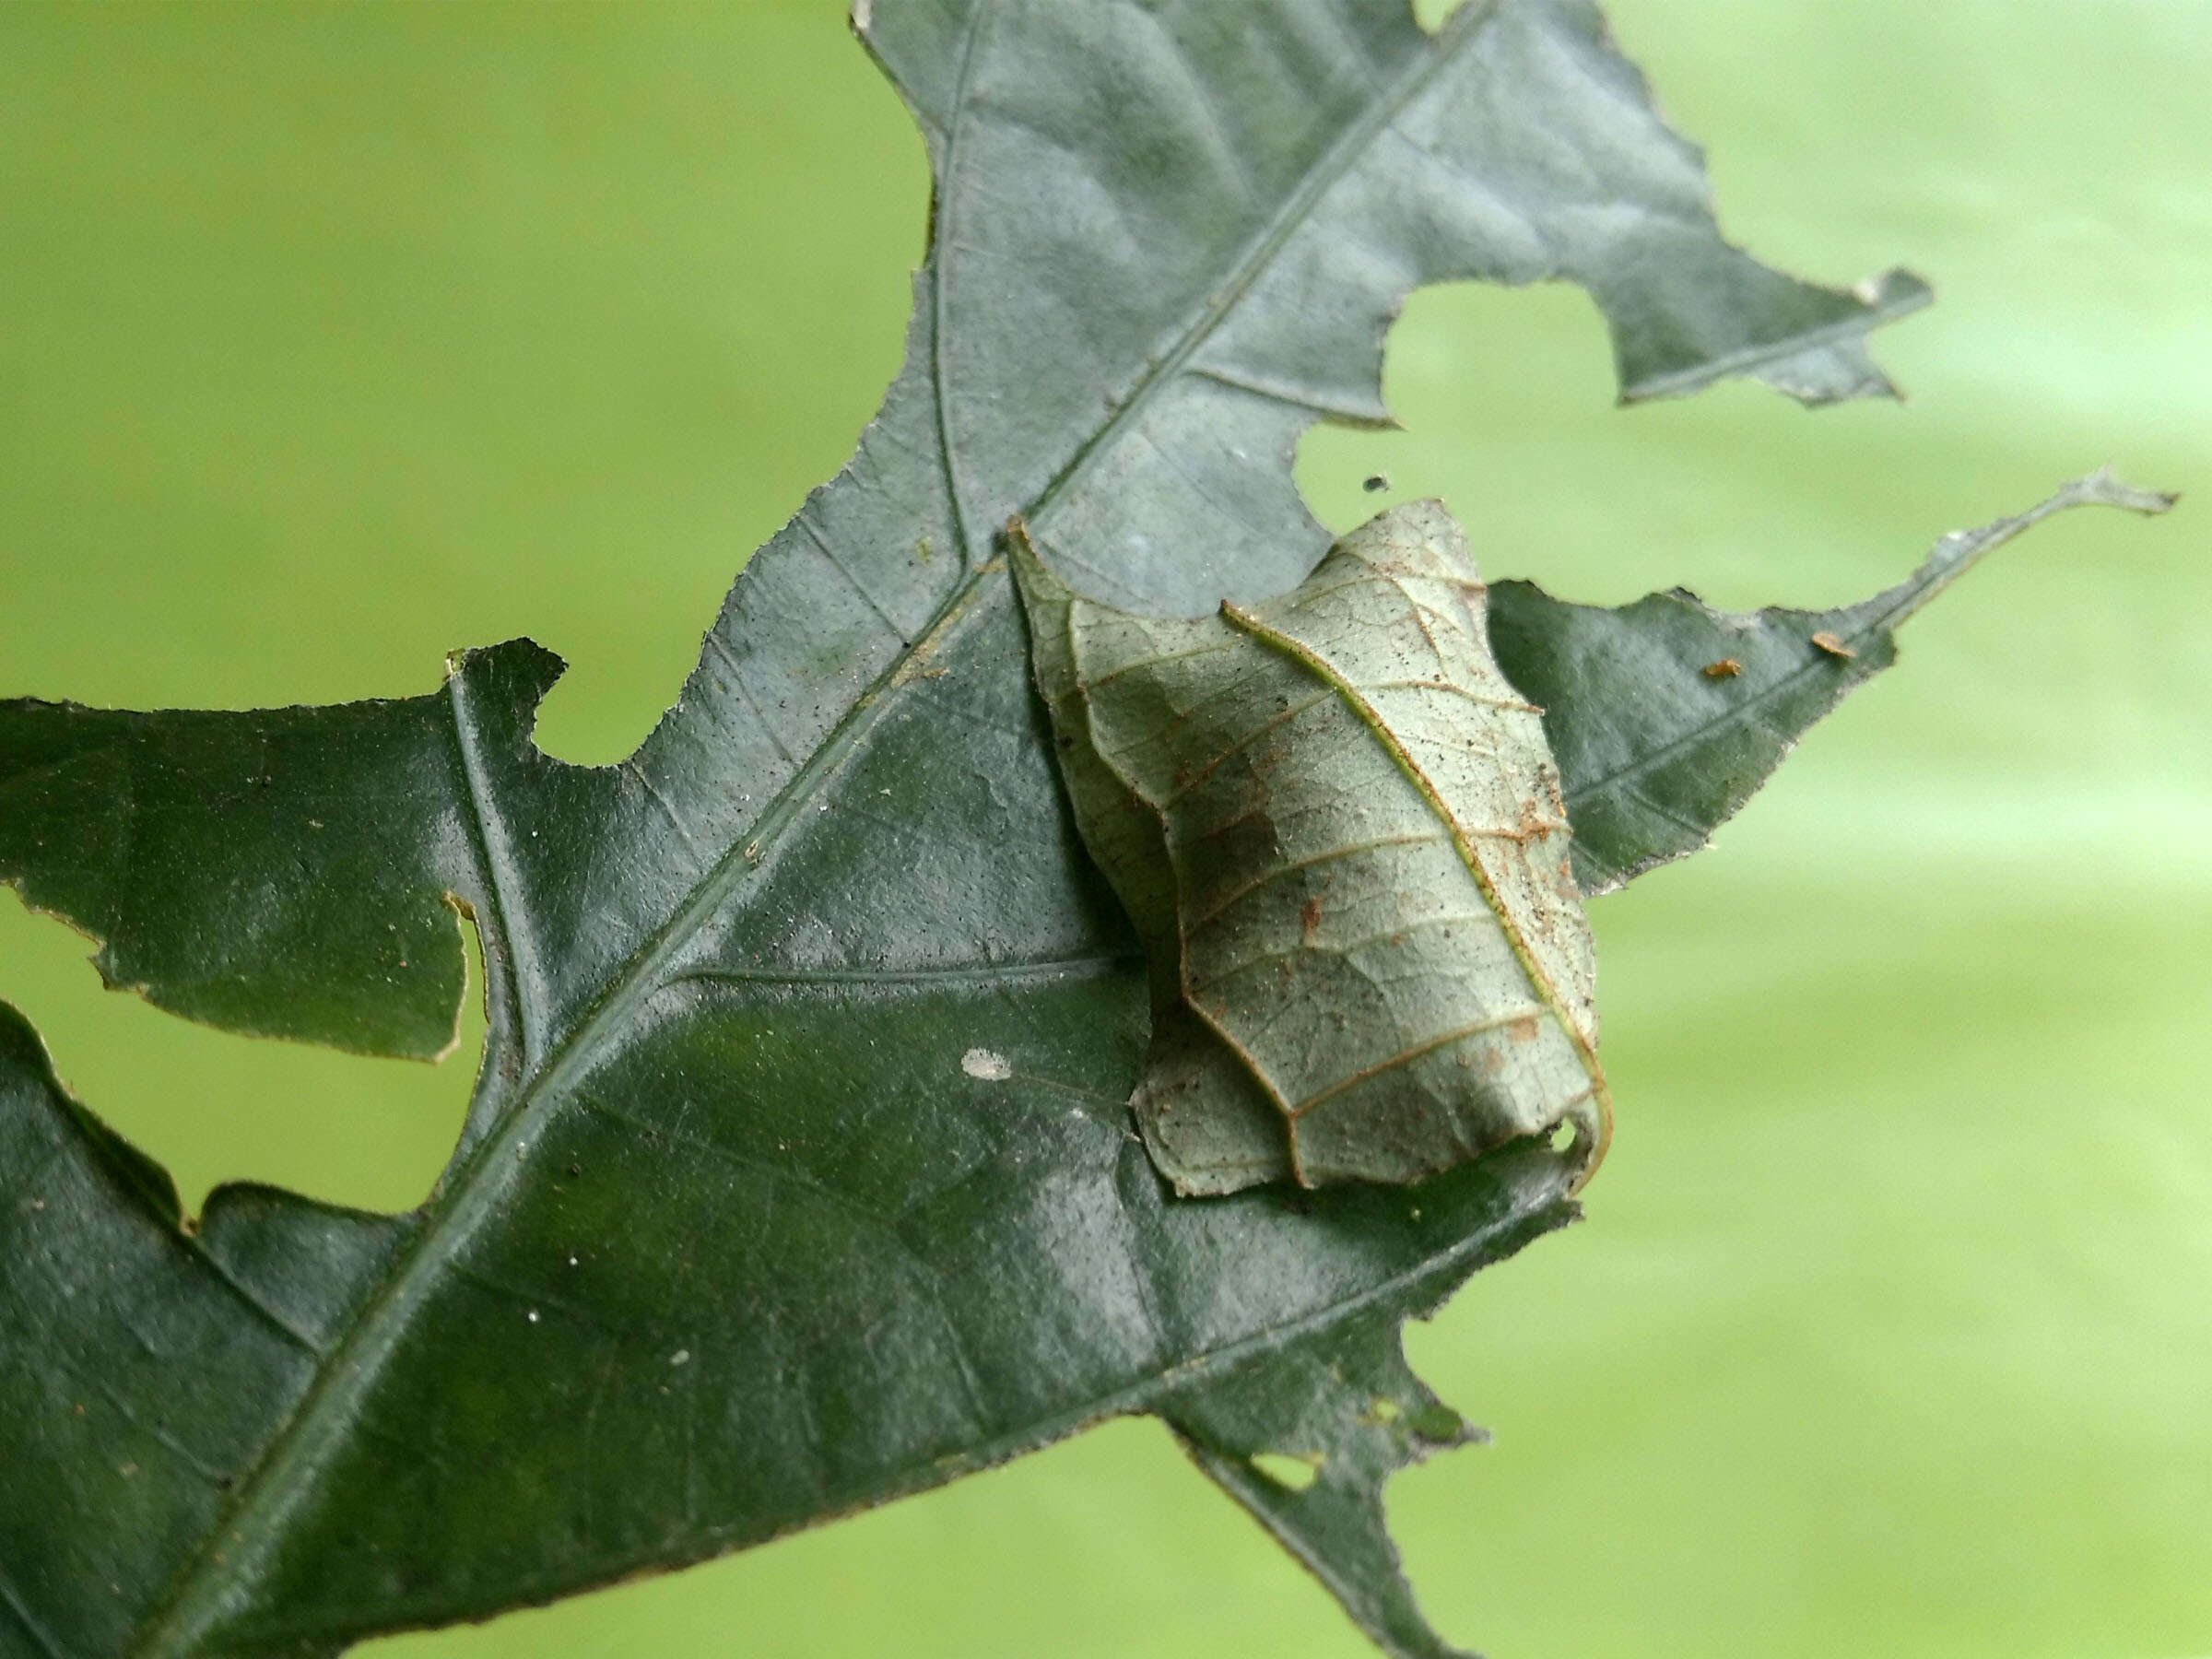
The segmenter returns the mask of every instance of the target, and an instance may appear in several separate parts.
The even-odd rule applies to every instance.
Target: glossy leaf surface
[[[1190,615],[1287,591],[1326,547],[1288,474],[1295,441],[1315,420],[1388,424],[1378,381],[1386,325],[1416,285],[1452,280],[1578,282],[1606,313],[1625,398],[1688,393],[1728,375],[1752,375],[1814,403],[1889,391],[1862,344],[1869,327],[1927,302],[1925,285],[1897,272],[1852,292],[1811,287],[1762,266],[1720,239],[1699,154],[1666,128],[1587,0],[1472,0],[1431,38],[1400,0],[1237,0],[1146,6],[1094,0],[879,1],[860,10],[862,35],[882,57],[928,135],[937,172],[937,278],[923,303],[934,327],[937,410],[951,515],[978,543],[1022,512],[1046,558],[1079,588],[1133,609]]]

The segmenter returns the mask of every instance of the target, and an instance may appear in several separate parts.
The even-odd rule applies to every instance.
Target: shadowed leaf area
[[[374,1053],[435,1055],[452,1041],[472,918],[487,961],[489,1032],[465,1129],[437,1189],[405,1217],[348,1214],[268,1188],[221,1187],[188,1226],[165,1174],[65,1095],[27,1024],[0,1018],[0,1655],[332,1654],[366,1633],[463,1618],[719,1553],[954,1477],[1118,1412],[1157,1412],[1394,1653],[1446,1653],[1415,1611],[1381,1521],[1389,1472],[1469,1432],[1405,1371],[1397,1330],[1475,1271],[1568,1219],[1580,1158],[1517,1138],[1411,1188],[1359,1182],[1180,1198],[1156,1169],[1129,1112],[1150,1029],[1144,941],[1079,841],[996,527],[1023,514],[1042,559],[1083,594],[1158,618],[1269,609],[1327,550],[1289,481],[1290,446],[1314,418],[1378,421],[1382,335],[1413,285],[1451,278],[1579,281],[1609,316],[1630,396],[1750,373],[1814,401],[1883,390],[1859,336],[1925,293],[1901,276],[1853,295],[1782,277],[1718,240],[1696,154],[1664,127],[1588,6],[1554,0],[1466,6],[1433,38],[1391,0],[1227,0],[1149,8],[1101,0],[876,0],[858,25],[924,129],[937,190],[905,367],[846,472],[816,493],[736,581],[678,704],[629,761],[587,769],[547,758],[530,726],[559,664],[527,641],[462,654],[436,695],[326,710],[136,714],[23,700],[0,706],[0,878],[98,938],[105,976],[194,1019]],[[1888,662],[1890,627],[1977,549],[1954,542],[1918,583],[1833,617],[1723,618],[1676,596],[1590,612],[1508,583],[1493,593],[1489,633],[1503,672],[1544,713],[1585,890],[1693,848],[1843,690]],[[1265,1454],[1304,1460],[1303,1491],[1265,1475]]]

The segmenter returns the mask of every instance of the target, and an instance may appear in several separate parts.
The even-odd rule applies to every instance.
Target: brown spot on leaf
[[[1313,946],[1317,937],[1321,918],[1321,902],[1318,895],[1307,899],[1300,910],[1300,945],[1311,949]]]
[[[1828,655],[1842,660],[1855,659],[1856,652],[1835,633],[1826,630],[1811,634],[1810,642]]]
[[[1706,678],[1717,680],[1734,678],[1742,673],[1743,665],[1738,660],[1732,658],[1724,658],[1704,665],[1700,672]]]
[[[1535,1017],[1524,1017],[1512,1022],[1507,1029],[1508,1034],[1512,1041],[1517,1043],[1526,1043],[1535,1041],[1539,1033],[1539,1024]]]

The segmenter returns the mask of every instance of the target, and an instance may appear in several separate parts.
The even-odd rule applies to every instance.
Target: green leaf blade
[[[359,1053],[435,1058],[452,1046],[465,966],[457,922],[444,894],[463,885],[465,796],[443,699],[425,698],[324,711],[144,715],[29,701],[0,703],[0,880],[12,880],[29,905],[65,917],[100,942],[95,960],[104,980],[185,1017],[250,1033],[321,1041]]]
[[[1288,477],[1296,441],[1314,420],[1388,425],[1379,383],[1384,332],[1409,291],[1425,282],[1573,280],[1590,291],[1612,324],[1625,396],[1669,395],[1746,372],[1816,403],[1888,391],[1860,343],[1866,331],[1926,301],[1925,286],[1897,273],[1860,292],[1815,288],[1763,267],[1720,237],[1699,152],[1665,127],[1639,75],[1611,48],[1596,8],[1575,0],[1476,0],[1430,37],[1399,0],[1242,0],[1169,9],[999,0],[928,6],[877,0],[854,19],[930,134],[939,188],[932,310],[937,349],[938,422],[954,513],[974,542],[1020,512],[1047,556],[1086,593],[1131,609],[1189,616],[1287,591],[1327,547]]]
[[[1491,594],[1490,640],[1507,677],[1546,712],[1546,728],[1562,771],[1567,808],[1575,827],[1574,875],[1584,895],[1594,898],[1664,863],[1695,853],[1759,788],[1806,730],[1896,659],[1894,631],[1986,554],[2055,514],[2081,506],[2105,506],[2155,516],[2176,498],[2134,488],[2103,472],[2073,482],[2025,512],[1947,536],[1904,582],[1856,604],[1819,612],[1771,607],[1750,616],[1716,612],[1683,591],[1653,594],[1617,610],[1565,604],[1526,582],[1500,582]]]
[[[1434,1312],[1417,1293],[1341,1324],[1283,1352],[1238,1369],[1170,1401],[1161,1412],[1199,1466],[1241,1504],[1339,1599],[1353,1618],[1392,1659],[1468,1659],[1436,1634],[1420,1611],[1386,1525],[1382,1493],[1391,1476],[1445,1449],[1487,1439],[1433,1394],[1410,1371],[1402,1354],[1402,1322]],[[1282,1477],[1283,1457],[1303,1475],[1294,1486]]]
[[[0,1511],[0,1632],[12,1623],[40,1655],[125,1652],[179,1561],[218,1531],[234,1486],[248,1477],[310,1389],[351,1300],[388,1261],[406,1223],[334,1209],[287,1194],[232,1187],[217,1193],[196,1239],[180,1231],[173,1194],[149,1189],[141,1159],[64,1093],[36,1037],[17,1012],[0,1003],[0,1253],[9,1265],[0,1308],[0,1407],[10,1500]]]

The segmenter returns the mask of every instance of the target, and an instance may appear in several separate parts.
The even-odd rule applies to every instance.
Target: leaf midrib
[[[1102,424],[1050,478],[1025,516],[1042,532],[1041,522],[1067,493],[1080,486],[1100,456],[1128,424],[1138,418],[1175,379],[1249,293],[1289,240],[1310,218],[1323,197],[1351,170],[1356,160],[1445,70],[1499,9],[1501,0],[1467,0],[1433,36],[1407,67],[1377,92],[1367,111],[1333,142],[1247,244],[1227,281],[1210,292],[1206,303],[1166,351],[1156,358]]]
[[[1557,1213],[1556,1227],[1580,1218],[1579,1211],[1561,1203],[1571,1195],[1567,1179],[1559,1176],[1539,1185],[1517,1185],[1514,1202],[1484,1227],[1382,1282],[1315,1311],[1197,1352],[1150,1376],[1021,1423],[954,1456],[928,1453],[886,1472],[878,1501],[925,1490],[960,1474],[985,1469],[1113,1418],[1151,1410],[1168,1396],[1194,1389],[1379,1306],[1411,1303],[1488,1253],[1512,1254],[1514,1236]],[[653,1546],[599,1562],[606,1584],[636,1572],[676,1569],[709,1559],[735,1542],[767,1543],[852,1512],[840,1510],[833,1515],[817,1514],[759,1535],[746,1522],[702,1527],[689,1537],[701,1547],[675,1557]],[[559,1594],[577,1586],[572,1573],[547,1573],[518,1585],[518,1600]],[[271,1640],[327,1638],[327,1631],[294,1626],[268,1631]]]
[[[595,1064],[604,1034],[623,1025],[665,983],[665,971],[707,919],[757,868],[745,851],[781,837],[882,716],[888,697],[971,610],[974,599],[1004,562],[993,561],[962,577],[916,641],[895,658],[853,705],[745,836],[738,837],[512,1096],[498,1118],[422,1213],[425,1220],[330,1355],[222,1518],[173,1581],[173,1588],[128,1651],[134,1659],[184,1659],[221,1613],[227,1592],[260,1563],[328,1453],[382,1373],[382,1366],[452,1256],[526,1168],[524,1153],[571,1084]],[[218,1559],[212,1544],[219,1536],[230,1541]]]

